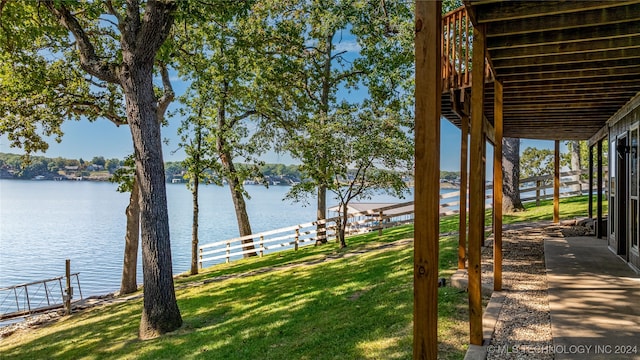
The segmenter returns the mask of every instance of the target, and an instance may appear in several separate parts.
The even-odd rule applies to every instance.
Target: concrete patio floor
[[[545,238],[544,248],[547,276],[555,359],[640,359],[640,276],[608,249],[606,240],[589,237],[571,237],[567,238]]]

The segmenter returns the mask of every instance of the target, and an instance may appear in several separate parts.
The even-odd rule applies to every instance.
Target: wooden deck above
[[[556,1],[532,2],[482,0],[469,0],[465,5],[473,26],[484,26],[487,40],[487,59],[491,66],[491,76],[504,85],[504,136],[509,137],[556,140],[587,139],[601,129],[612,115],[640,91],[640,0],[628,1]],[[452,108],[452,96],[459,98],[464,90],[449,90],[444,87],[442,115],[460,127],[460,120]],[[488,82],[485,92],[485,115],[492,123],[493,113],[493,86]]]

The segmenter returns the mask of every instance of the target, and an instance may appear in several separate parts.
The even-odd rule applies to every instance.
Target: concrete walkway
[[[592,237],[574,237],[570,238],[549,238],[545,240],[545,254],[549,300],[555,359],[640,359],[640,277],[621,260],[607,249],[606,240],[597,239]]]

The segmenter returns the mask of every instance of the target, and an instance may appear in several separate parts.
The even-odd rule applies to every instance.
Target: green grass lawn
[[[544,200],[540,202],[540,206],[535,206],[535,203],[529,203],[525,204],[526,211],[512,213],[503,215],[503,223],[508,224],[522,222],[527,222],[549,220],[553,220],[553,200]],[[559,207],[561,220],[571,219],[585,217],[588,215],[588,196],[579,196],[573,197],[561,198]],[[443,217],[440,222],[440,233],[444,233],[457,232],[459,228],[459,215],[453,215],[451,216]],[[486,210],[485,225],[489,226],[492,222],[492,209]],[[607,201],[603,201],[603,212],[607,215]],[[594,203],[594,212],[595,210],[595,201]]]
[[[387,230],[381,238],[375,233],[350,238],[348,249],[338,250],[335,244],[292,251],[215,266],[194,277],[177,278],[177,285],[225,274],[242,273],[267,266],[272,267],[331,257],[338,259],[313,265],[297,266],[249,276],[184,288],[176,292],[184,322],[182,329],[157,339],[142,342],[136,338],[142,304],[140,300],[98,308],[71,316],[37,330],[14,334],[0,342],[2,357],[18,359],[62,358],[85,359],[121,358],[140,359],[175,359],[409,359],[412,354],[413,253],[411,242],[389,249],[374,250],[355,256],[345,256],[350,253],[412,236],[412,225]],[[461,359],[466,351],[467,331],[466,294],[449,287],[440,289],[440,341],[442,358]],[[456,237],[448,237],[441,240],[441,267],[443,277],[453,272],[456,264]]]
[[[140,300],[100,307],[70,316],[38,329],[16,333],[0,341],[0,357],[15,359],[67,358],[72,359],[332,359],[410,359],[412,354],[413,268],[413,249],[411,241],[382,250],[381,245],[413,237],[413,225],[387,229],[381,237],[375,232],[348,238],[348,248],[340,250],[335,243],[302,248],[298,251],[288,251],[211,267],[196,276],[176,278],[178,303],[185,323],[179,330],[153,340],[138,341],[137,334],[142,304]],[[439,289],[439,358],[462,359],[467,349],[468,334],[466,293],[448,287]],[[457,236],[447,236],[440,239],[440,276],[449,277],[457,268]],[[550,219],[553,204],[546,202],[540,207],[505,217],[505,222]],[[586,198],[562,199],[561,208],[562,219],[586,214]],[[220,275],[243,274],[269,266],[270,271],[219,281],[209,281]],[[456,231],[457,216],[442,219],[441,232]],[[327,258],[334,260],[308,265],[294,265]],[[182,286],[196,281],[207,283],[196,286]],[[371,250],[354,256],[348,256],[365,249]]]

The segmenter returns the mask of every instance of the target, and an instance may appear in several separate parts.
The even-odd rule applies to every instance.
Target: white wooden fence
[[[337,222],[341,217],[333,217],[322,221],[315,221],[215,242],[199,246],[199,265],[201,269],[205,263],[213,262],[218,263],[224,259],[227,263],[235,259],[241,258],[246,254],[254,254],[258,256],[278,251],[292,248],[296,250],[300,247],[309,245],[325,239],[329,241],[336,239]],[[377,230],[381,232],[383,229],[413,222],[413,201],[409,201],[360,212],[347,214],[349,219],[346,233],[350,234],[366,232]],[[553,191],[546,195],[540,193],[545,189],[553,189],[553,175],[520,179],[520,194],[536,194],[522,198],[522,202],[536,201],[536,203],[543,199],[553,197]],[[440,216],[459,214],[460,194],[459,190],[440,195]],[[577,194],[566,187],[582,183],[582,188],[586,190],[587,181],[561,180],[561,196],[572,196]],[[566,172],[561,174],[561,178],[580,174],[582,172]],[[488,183],[486,199],[491,200],[492,185]],[[253,244],[242,244],[247,240],[252,240]],[[491,208],[491,201],[487,201],[486,208]],[[318,228],[323,232],[318,235]]]

